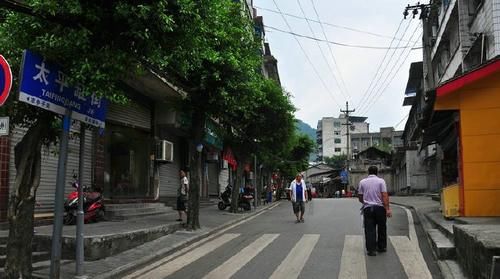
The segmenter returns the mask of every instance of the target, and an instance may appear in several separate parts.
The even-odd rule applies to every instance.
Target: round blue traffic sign
[[[9,95],[11,89],[12,83],[12,73],[10,67],[8,63],[2,55],[0,55],[0,106],[2,106],[6,101]]]

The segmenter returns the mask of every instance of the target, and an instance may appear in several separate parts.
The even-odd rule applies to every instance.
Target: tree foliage
[[[333,168],[338,169],[344,168],[346,164],[347,157],[344,153],[343,155],[335,155],[331,157],[325,157],[324,159],[325,163]]]

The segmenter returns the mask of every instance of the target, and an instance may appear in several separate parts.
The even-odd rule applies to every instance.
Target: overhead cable
[[[325,82],[321,77],[321,76],[312,62],[304,48],[295,35],[294,38],[298,44],[304,55],[306,59],[312,68],[314,72],[325,88],[330,94],[334,102],[339,108],[341,107],[334,95],[329,89]],[[274,4],[280,13],[285,23],[290,31],[290,32],[287,33],[293,33],[292,29],[285,16],[282,14],[280,9],[276,2],[276,0],[273,0]]]
[[[315,41],[325,62],[326,63],[331,74],[340,92],[347,98],[348,98],[347,93],[345,93],[342,87],[342,85],[337,78],[331,66],[318,41]],[[311,33],[315,38],[317,36],[316,35],[311,25],[307,19],[306,21],[309,29]],[[305,18],[305,12],[300,2],[300,0],[297,0],[297,3],[301,11]]]
[[[347,97],[349,100],[349,95],[350,95],[341,73],[340,68],[338,65],[334,55],[330,44],[327,44],[328,48],[335,66],[336,67],[339,74],[339,77],[341,81],[345,91],[346,92],[348,96]],[[316,15],[317,19],[320,24],[321,29],[325,40],[328,41],[328,38],[324,28],[323,23],[322,23],[318,12],[316,8],[316,6],[313,0],[311,0],[311,3],[314,11]],[[296,0],[298,1],[300,0]]]
[[[374,75],[371,80],[369,85],[359,100],[359,102],[356,107],[357,107],[359,111],[363,105],[364,105],[368,98],[372,93],[373,87],[375,87],[378,81],[379,74],[382,75],[381,70],[385,62],[388,54],[390,51],[390,49],[387,49],[382,59],[379,63],[377,67],[377,69]],[[404,20],[402,18],[399,23],[395,33],[394,34],[393,40],[391,40],[390,47],[392,47],[393,42],[394,44],[395,39],[398,35],[400,29]],[[409,22],[405,29],[401,38],[404,38],[408,29],[410,22]],[[385,63],[386,66],[389,62]],[[376,84],[374,82],[377,80]],[[396,50],[394,50],[393,55],[395,51]]]
[[[368,31],[358,29],[349,27],[321,21],[319,19],[317,20],[312,19],[291,14],[287,13],[282,13],[285,15],[289,17],[290,17],[303,20],[308,20],[315,23],[318,23],[336,28],[347,30],[354,32],[366,34],[378,37],[387,38],[391,39],[394,37],[390,36],[376,33]],[[281,13],[275,10],[256,6],[253,7],[255,8],[273,13],[279,14]]]
[[[374,46],[363,45],[351,44],[343,43],[332,41],[321,39],[314,37],[296,33],[295,32],[282,30],[282,29],[267,25],[263,25],[265,26],[265,28],[277,31],[283,33],[285,33],[293,35],[297,37],[306,38],[312,40],[323,42],[326,42],[330,44],[346,47],[353,48],[374,49],[378,50],[397,49],[404,49],[404,47],[398,47]]]
[[[378,92],[378,94],[374,95],[374,98],[370,105],[370,106],[367,107],[365,113],[368,113],[373,106],[383,94],[388,87],[390,85],[401,68],[405,63],[409,56],[411,52],[412,51],[408,51],[405,58],[403,60],[399,66],[393,74],[391,78],[388,83],[386,83],[385,87]],[[392,73],[392,69],[394,69],[396,65],[395,63],[393,66],[393,67],[389,73]],[[418,40],[417,39],[414,43],[415,46],[418,42]],[[419,36],[420,37],[422,33],[422,31]],[[403,53],[399,56],[401,57]],[[419,26],[417,28],[421,26],[419,24]]]

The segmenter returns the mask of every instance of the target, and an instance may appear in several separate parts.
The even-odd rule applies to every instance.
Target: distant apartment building
[[[362,152],[371,147],[376,147],[386,152],[390,152],[396,148],[403,145],[403,141],[401,137],[404,131],[397,131],[392,127],[382,127],[379,132],[365,133],[356,133],[351,135],[351,144],[352,152],[353,156],[361,152]]]
[[[349,116],[349,122],[347,121],[345,114],[341,114],[338,118],[332,117],[325,117],[318,121],[317,132],[318,160],[321,160],[325,157],[330,157],[347,154],[347,128],[350,134],[369,133],[369,123],[366,122],[367,117],[353,116]],[[348,123],[352,125],[345,125]],[[352,154],[352,151],[348,152]]]

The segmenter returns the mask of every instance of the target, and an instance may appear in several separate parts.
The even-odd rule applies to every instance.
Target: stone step
[[[454,259],[456,258],[456,251],[455,246],[440,230],[436,229],[431,229],[426,232],[431,240],[431,245],[434,252],[439,260],[443,260]]]
[[[440,260],[437,262],[442,275],[443,275],[443,279],[468,279],[468,278],[459,264],[456,260]]]
[[[163,206],[164,207],[152,207],[138,208],[132,209],[128,208],[120,209],[117,208],[112,210],[106,210],[106,216],[110,218],[113,218],[117,216],[125,216],[133,214],[143,214],[161,212],[166,213],[170,211],[173,211],[172,208]]]
[[[43,251],[45,252],[32,252],[32,262],[46,261],[46,260],[50,259],[50,252],[49,252]],[[0,255],[0,267],[4,267],[6,262],[6,255]]]
[[[176,212],[169,208],[162,208],[164,209],[159,208],[161,209],[156,209],[153,211],[142,212],[128,211],[124,212],[120,212],[119,215],[114,215],[106,218],[109,218],[109,220],[121,220],[119,221],[126,220],[136,218],[146,217],[149,216],[166,214],[170,213],[174,214]]]
[[[432,225],[434,227],[442,232],[446,237],[452,241],[454,240],[453,231],[453,226],[456,222],[452,220],[446,220],[443,215],[439,212],[430,212],[425,214],[426,217]]]
[[[165,206],[165,204],[163,203],[158,202],[154,203],[131,203],[111,204],[105,204],[105,207],[106,211],[112,211],[116,209],[128,209],[147,208],[160,208]]]

